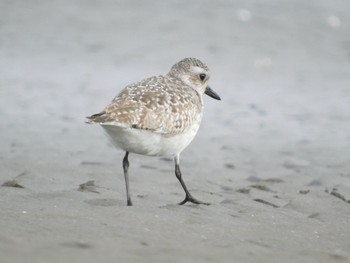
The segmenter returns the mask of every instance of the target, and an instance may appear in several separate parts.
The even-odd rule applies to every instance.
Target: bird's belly
[[[107,133],[111,139],[114,145],[124,150],[129,152],[143,155],[156,156],[166,156],[171,157],[175,156],[180,153],[188,146],[195,136],[199,128],[199,124],[192,125],[186,132],[172,136],[168,136],[161,134],[145,130],[130,128],[108,125],[101,125]]]

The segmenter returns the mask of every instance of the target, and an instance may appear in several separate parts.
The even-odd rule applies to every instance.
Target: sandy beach
[[[291,1],[138,1],[2,1],[0,5],[0,257],[1,263],[26,262],[245,262],[350,262],[350,69],[350,3],[343,1]],[[196,138],[181,156],[181,167],[184,179],[192,195],[212,205],[177,205],[184,197],[184,193],[174,174],[174,161],[164,158],[130,155],[130,179],[134,206],[127,208],[122,163],[124,152],[113,147],[100,127],[85,124],[85,117],[101,110],[127,85],[153,75],[166,74],[172,65],[186,57],[197,57],[211,68],[210,86],[221,96],[222,102],[206,97],[203,121]]]

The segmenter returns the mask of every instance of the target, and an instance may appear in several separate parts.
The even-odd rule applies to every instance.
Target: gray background
[[[15,180],[24,188],[0,187],[0,248],[1,262],[97,262],[181,262],[342,262],[350,260],[350,134],[350,3],[346,1],[291,1],[34,1],[10,1],[0,0],[0,184]],[[126,207],[124,183],[121,164],[123,152],[112,147],[99,127],[86,125],[83,118],[101,110],[126,85],[152,75],[166,74],[172,65],[185,57],[198,57],[211,68],[211,85],[222,97],[221,103],[205,97],[205,112],[201,128],[195,140],[182,154],[182,169],[185,180],[193,195],[212,204],[211,206],[174,205],[183,199],[183,192],[174,175],[173,163],[163,159],[130,155],[131,186],[135,207]],[[96,185],[78,192],[79,185],[92,179]]]

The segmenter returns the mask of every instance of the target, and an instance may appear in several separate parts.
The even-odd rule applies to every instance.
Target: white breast
[[[156,156],[164,156],[173,157],[180,153],[188,146],[195,136],[199,128],[200,124],[200,120],[195,123],[186,131],[180,134],[174,135],[172,136],[168,135],[166,136],[162,134],[140,129],[128,128],[111,125],[102,125],[102,126],[112,140],[113,144],[118,147],[122,149],[131,153],[135,153],[143,155]]]

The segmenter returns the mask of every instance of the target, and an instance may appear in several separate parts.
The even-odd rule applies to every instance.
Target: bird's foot
[[[180,201],[179,205],[182,205],[186,203],[186,202],[190,202],[196,204],[210,205],[210,203],[204,202],[201,201],[195,198],[190,195],[186,195],[185,199],[181,202]]]

